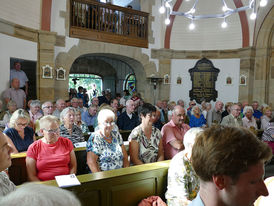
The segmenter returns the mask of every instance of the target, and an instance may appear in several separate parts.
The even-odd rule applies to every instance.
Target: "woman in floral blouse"
[[[167,200],[168,206],[185,206],[189,204],[196,196],[199,190],[199,181],[198,177],[193,169],[191,165],[191,160],[190,162],[192,147],[198,134],[203,131],[201,128],[192,128],[185,133],[183,142],[186,149],[180,152],[172,158],[168,172],[168,182],[167,191],[165,195]]]
[[[140,114],[141,120],[142,120],[140,125],[133,129],[128,139],[130,143],[129,145],[130,157],[131,161],[134,165],[138,165],[146,163],[150,163],[164,160],[164,153],[163,149],[162,138],[160,130],[152,126],[156,115],[156,108],[152,105],[148,103],[144,103],[142,107]]]
[[[93,173],[101,171],[111,170],[129,166],[128,157],[121,135],[118,131],[113,130],[113,126],[115,123],[115,115],[112,110],[106,109],[102,109],[98,115],[98,123],[99,129],[92,133],[87,143],[87,163],[90,169]]]

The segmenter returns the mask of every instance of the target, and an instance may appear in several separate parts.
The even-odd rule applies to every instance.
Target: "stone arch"
[[[255,59],[254,74],[253,96],[257,98],[258,101],[262,101],[260,102],[269,104],[273,106],[274,104],[274,95],[272,91],[274,90],[274,64],[273,66],[274,59],[273,55],[274,39],[274,24],[273,20],[274,16],[274,6],[264,18],[257,33],[255,45],[256,51]]]
[[[146,78],[152,74],[157,74],[156,66],[154,62],[150,62],[147,55],[142,53],[142,49],[140,48],[126,46],[115,44],[110,44],[99,42],[84,40],[79,40],[79,44],[73,46],[66,52],[62,52],[58,53],[55,60],[55,64],[57,68],[62,67],[66,70],[66,78],[65,82],[55,81],[55,98],[60,97],[64,98],[68,98],[67,89],[68,81],[68,77],[70,69],[74,61],[79,57],[86,54],[100,54],[109,57],[115,58],[125,62],[133,69],[137,79],[136,84],[138,90],[145,99],[145,100],[149,102],[153,102],[153,89]]]

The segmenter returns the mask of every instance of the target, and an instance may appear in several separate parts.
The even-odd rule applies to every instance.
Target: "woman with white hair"
[[[68,107],[64,109],[63,110],[60,114],[61,125],[60,126],[60,136],[65,137],[71,140],[73,144],[85,141],[81,128],[75,125],[75,108],[71,107]]]
[[[18,206],[16,205],[25,206],[35,205],[44,206],[81,206],[81,203],[73,193],[67,190],[52,186],[42,184],[32,183],[26,183],[21,186],[15,191],[4,197],[0,200],[0,205],[11,206]]]
[[[199,181],[198,177],[195,173],[191,165],[191,160],[192,148],[197,137],[199,133],[204,130],[200,128],[192,128],[185,133],[183,142],[185,149],[174,156],[171,161],[168,172],[168,182],[167,191],[165,195],[167,202],[169,206],[185,206],[189,204],[196,196],[199,190]]]
[[[29,145],[33,143],[36,139],[34,131],[30,126],[29,128],[30,119],[29,114],[23,109],[17,109],[12,115],[10,119],[9,128],[5,129],[4,132],[9,138],[8,139],[9,144],[10,144],[13,149],[13,153],[26,152],[29,146]]]
[[[98,123],[99,129],[92,133],[87,143],[87,163],[92,173],[109,170],[118,169],[124,167],[129,167],[128,156],[121,136],[118,131],[113,130],[113,126],[115,123],[115,116],[114,112],[109,109],[102,109],[98,114]]]
[[[56,116],[48,115],[40,118],[40,131],[44,137],[30,145],[27,152],[26,163],[27,170],[30,181],[43,181],[50,180],[54,179],[56,175],[64,175],[76,173],[77,168],[76,157],[73,148],[72,142],[68,139],[60,136],[59,124],[59,120]]]
[[[201,111],[198,105],[197,105],[193,107],[191,111],[191,115],[189,125],[191,128],[194,127],[206,127],[206,122],[205,118],[201,112]]]
[[[243,128],[244,127],[249,129],[250,128],[256,129],[257,131],[258,127],[256,121],[253,115],[254,112],[252,107],[250,106],[245,106],[243,110],[243,114],[246,116],[242,119],[243,124]]]

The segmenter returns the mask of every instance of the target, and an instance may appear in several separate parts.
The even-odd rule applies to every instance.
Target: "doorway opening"
[[[102,83],[102,79],[100,76],[93,74],[69,74],[69,89],[74,89],[76,92],[79,86],[81,86],[88,91],[87,92],[89,99],[92,99],[93,97],[97,97],[101,95],[102,93],[103,84]]]

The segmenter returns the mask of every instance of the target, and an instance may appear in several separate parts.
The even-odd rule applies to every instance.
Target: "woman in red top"
[[[55,176],[76,173],[77,166],[75,154],[73,148],[73,144],[69,139],[59,136],[59,122],[57,117],[50,115],[42,117],[39,122],[41,130],[40,130],[44,137],[30,145],[27,151],[26,163],[27,169],[28,174],[30,181],[42,181],[51,180],[55,178]]]

